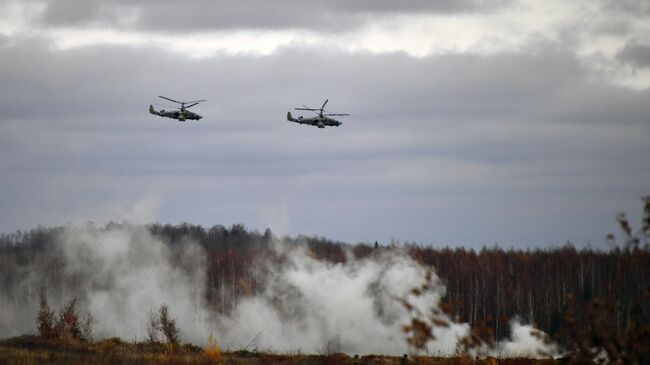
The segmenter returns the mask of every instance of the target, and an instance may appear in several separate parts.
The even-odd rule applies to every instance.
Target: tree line
[[[558,336],[567,331],[567,313],[571,313],[573,319],[585,323],[589,321],[589,306],[596,301],[607,304],[600,307],[601,325],[613,336],[624,336],[631,326],[641,327],[650,325],[650,249],[636,245],[626,245],[608,250],[600,250],[589,248],[577,249],[569,244],[562,247],[530,250],[508,249],[494,247],[477,250],[461,248],[440,248],[407,244],[401,246],[417,261],[433,269],[446,286],[445,306],[453,319],[489,329],[494,339],[502,339],[509,334],[508,322],[517,316],[523,323],[530,323],[549,334]],[[151,224],[146,227],[152,235],[171,247],[180,247],[190,241],[199,243],[206,251],[206,301],[212,310],[225,314],[230,314],[242,298],[255,295],[264,289],[264,272],[257,264],[272,253],[272,243],[279,239],[268,229],[262,233],[248,229],[239,224],[228,227],[217,225],[209,228],[185,223],[178,225]],[[56,253],[58,239],[66,227],[39,227],[30,231],[0,235],[0,289],[12,293],[12,287],[25,272],[19,268],[34,262],[52,268],[50,281],[55,281],[63,263]],[[345,262],[351,255],[357,258],[368,257],[378,251],[396,249],[390,245],[358,243],[348,244],[319,237],[282,237],[286,246],[305,246],[315,258],[332,262]],[[104,230],[123,229],[126,224],[112,223],[99,227],[89,223],[93,229]]]

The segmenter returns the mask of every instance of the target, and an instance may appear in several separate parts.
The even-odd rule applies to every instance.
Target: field
[[[483,364],[487,365],[504,364],[553,364],[559,362],[552,360],[537,360],[521,358],[497,359],[493,358],[477,359],[466,357],[453,357],[445,358],[425,356],[387,356],[379,355],[351,356],[342,353],[326,354],[282,354],[253,352],[245,350],[219,353],[211,352],[197,346],[186,344],[171,350],[162,344],[152,345],[145,343],[129,343],[116,338],[107,339],[92,343],[86,343],[74,340],[45,340],[35,336],[23,336],[0,341],[0,364],[32,365],[43,364],[161,364],[222,364],[226,365],[281,364],[327,365],[346,364],[364,365],[443,364]]]

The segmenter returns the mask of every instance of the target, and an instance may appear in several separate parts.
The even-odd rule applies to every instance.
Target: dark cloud
[[[602,0],[606,11],[614,11],[623,13],[628,15],[639,16],[645,16],[650,14],[650,2],[643,0]]]
[[[628,41],[625,45],[617,54],[617,59],[625,63],[627,63],[640,68],[646,68],[650,67],[650,45],[640,44],[634,41]]]
[[[621,17],[619,18],[609,19],[598,21],[593,28],[595,33],[601,35],[605,35],[618,36],[623,37],[634,30],[626,17]],[[579,31],[579,29],[572,29],[573,32]]]
[[[155,98],[157,94],[194,99],[206,97],[212,105],[223,105],[240,112],[228,118],[245,119],[259,115],[256,107],[275,108],[279,113],[293,104],[320,104],[323,97],[341,95],[327,106],[333,109],[357,109],[381,122],[395,118],[452,118],[456,119],[533,117],[541,120],[580,123],[609,123],[616,114],[617,123],[632,124],[644,123],[646,92],[639,92],[601,82],[588,82],[588,72],[572,54],[549,47],[532,54],[513,53],[482,56],[466,54],[433,56],[420,59],[401,54],[376,55],[369,53],[322,52],[289,47],[269,56],[224,56],[193,60],[152,48],[109,46],[82,47],[66,51],[53,51],[44,43],[34,41],[3,49],[0,65],[3,69],[2,109],[4,118],[33,117],[65,118],[102,116],[123,117],[131,110],[139,114],[142,99],[163,105],[168,101]]]
[[[208,224],[241,222],[263,229],[271,220],[262,212],[286,210],[291,233],[317,234],[348,240],[396,239],[459,244],[530,244],[603,242],[598,239],[615,227],[614,214],[624,207],[638,208],[636,197],[648,188],[648,91],[636,91],[597,81],[573,54],[548,45],[528,54],[512,52],[485,56],[462,54],[414,58],[401,54],[351,53],[288,48],[268,56],[223,56],[194,60],[151,47],[92,46],[57,52],[43,41],[19,42],[0,49],[0,189],[2,231],[79,217],[87,219],[116,206],[128,205],[149,194],[161,195],[161,220]],[[286,111],[303,104],[318,105],[327,97],[331,111],[352,113],[341,128],[320,130],[285,122]],[[183,124],[147,114],[148,104],[166,104],[156,94],[182,99],[209,99],[195,109],[206,117],[199,123]]]
[[[312,0],[287,0],[265,1],[261,0],[225,1],[194,1],[190,4],[183,2],[167,0],[159,1],[133,1],[119,0],[107,1],[91,0],[80,2],[72,0],[47,1],[47,7],[41,20],[47,24],[57,26],[84,26],[93,23],[112,26],[122,27],[130,16],[136,15],[135,23],[128,25],[140,29],[144,29],[177,32],[203,30],[238,29],[309,29],[334,31],[338,29],[347,29],[365,23],[365,17],[371,15],[442,13],[493,11],[506,5],[511,0],[448,0],[438,1],[416,0],[409,1],[371,0],[358,0],[352,1],[338,0],[325,2]]]

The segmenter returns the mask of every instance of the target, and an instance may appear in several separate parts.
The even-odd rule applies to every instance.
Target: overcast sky
[[[0,233],[55,224],[130,220],[135,222],[192,223],[205,225],[242,223],[260,231],[270,227],[279,234],[317,235],[350,242],[412,241],[436,245],[544,247],[566,243],[606,247],[604,235],[617,231],[615,214],[625,210],[638,229],[642,194],[650,193],[650,3],[646,0],[561,1],[506,0],[420,1],[358,0],[332,1],[298,0],[182,1],[0,0]],[[320,129],[286,122],[286,112],[305,104],[316,108],[329,97],[329,111],[350,114],[339,128]],[[183,100],[209,99],[192,109],[205,117],[201,121],[182,123],[148,114],[148,106],[171,109],[157,94]]]

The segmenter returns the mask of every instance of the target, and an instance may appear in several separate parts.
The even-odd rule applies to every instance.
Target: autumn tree
[[[44,338],[49,338],[54,337],[55,333],[54,318],[54,313],[49,306],[44,291],[41,291],[40,296],[40,305],[37,317],[37,326],[40,336]]]
[[[83,338],[79,316],[76,309],[77,298],[73,298],[66,302],[60,311],[58,320],[55,325],[55,332],[60,337],[69,337],[79,339]]]

